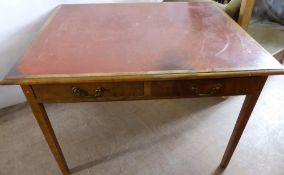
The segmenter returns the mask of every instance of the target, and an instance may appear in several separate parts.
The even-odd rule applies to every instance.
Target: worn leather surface
[[[35,41],[20,62],[14,68],[8,76],[19,76],[49,74],[65,74],[131,72],[165,71],[186,70],[194,72],[233,71],[272,69],[280,68],[279,63],[230,19],[223,15],[215,6],[210,3],[143,3],[141,4],[111,4],[89,5],[65,5],[60,8],[54,17]]]
[[[212,2],[216,4],[219,8],[223,10],[230,16],[234,19],[237,20],[238,15],[242,0],[231,0],[229,4],[224,5],[220,3],[218,3],[212,0],[165,0],[162,2]]]

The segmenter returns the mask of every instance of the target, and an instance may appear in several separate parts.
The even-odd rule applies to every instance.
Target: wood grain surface
[[[37,101],[40,103],[46,103],[55,102],[59,103],[82,102],[91,102],[114,101],[142,100],[157,99],[191,98],[201,97],[228,96],[252,94],[257,90],[257,82],[263,79],[263,77],[244,77],[242,78],[233,78],[211,79],[187,80],[154,81],[142,82],[129,82],[107,83],[83,83],[61,84],[54,84],[32,85],[31,88]],[[74,88],[80,89],[82,93],[79,97],[74,91]],[[97,88],[101,88],[102,92],[97,96],[95,96]],[[219,90],[214,88],[219,87]]]

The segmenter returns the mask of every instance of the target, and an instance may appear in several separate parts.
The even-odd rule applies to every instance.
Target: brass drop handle
[[[104,91],[105,89],[103,87],[99,86],[94,90],[94,94],[92,95],[87,95],[87,92],[86,91],[81,89],[77,87],[72,87],[72,94],[76,96],[76,97],[87,98],[95,98],[103,96]]]
[[[208,93],[200,93],[200,89],[195,85],[192,85],[192,89],[193,93],[197,96],[204,97],[210,96],[215,94],[219,91],[221,90],[222,86],[223,85],[219,83],[217,84],[213,87],[212,88]]]

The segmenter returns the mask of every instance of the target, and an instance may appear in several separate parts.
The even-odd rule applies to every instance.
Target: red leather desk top
[[[80,74],[113,73],[174,71],[185,70],[193,72],[212,72],[229,71],[266,70],[283,69],[281,65],[235,23],[211,3],[136,3],[132,4],[111,4],[65,5],[60,6],[35,40],[24,56],[5,78],[22,77],[31,77],[39,75],[64,74]]]

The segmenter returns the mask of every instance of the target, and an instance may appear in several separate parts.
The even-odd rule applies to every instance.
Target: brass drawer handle
[[[96,87],[96,88],[94,92],[94,95],[87,95],[87,92],[77,87],[72,87],[72,92],[76,97],[87,98],[95,98],[103,96],[104,91],[105,89],[103,87],[100,86]]]
[[[222,84],[219,83],[217,84],[207,93],[202,93],[198,92],[200,91],[198,87],[196,85],[192,85],[192,89],[193,93],[197,96],[203,97],[210,96],[215,94],[222,89]]]

